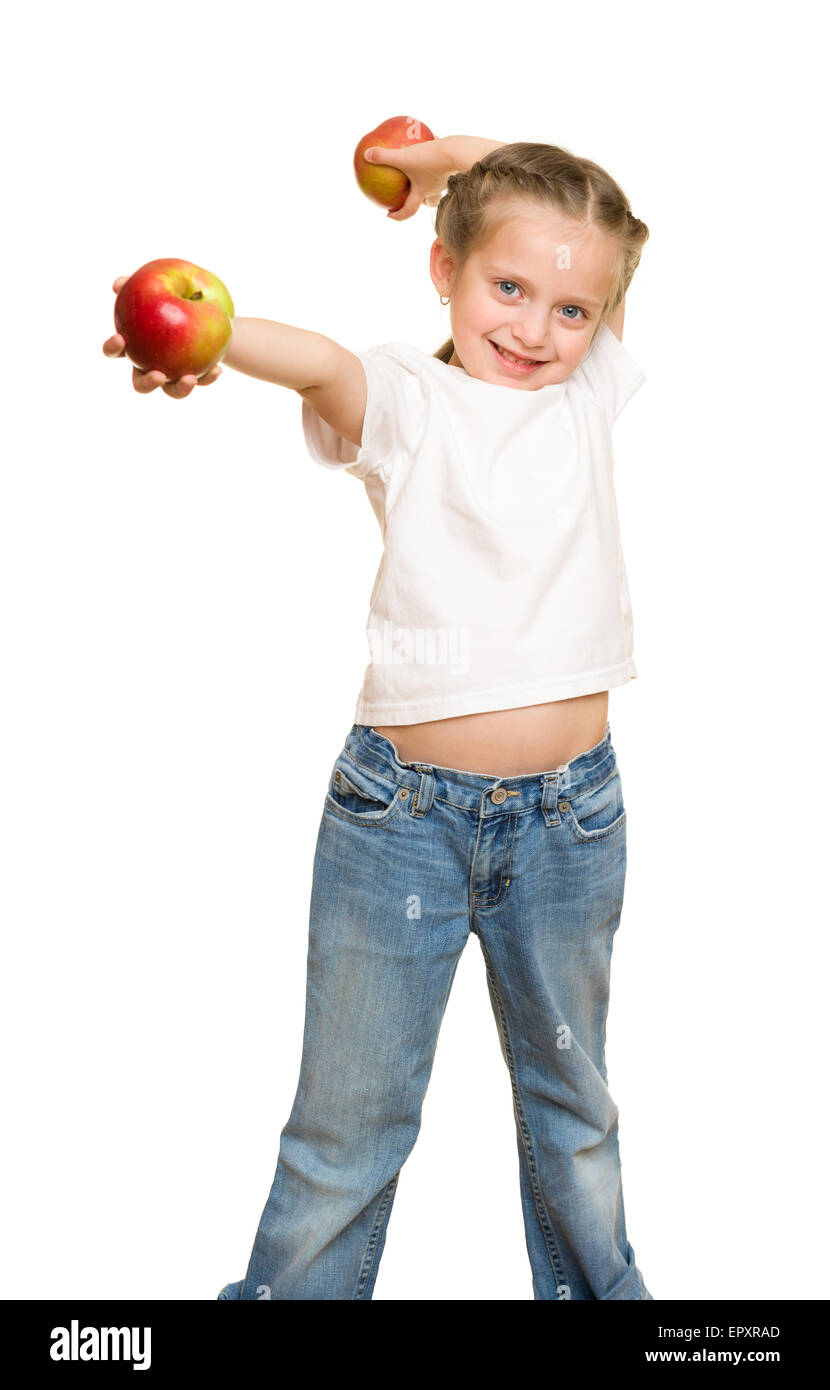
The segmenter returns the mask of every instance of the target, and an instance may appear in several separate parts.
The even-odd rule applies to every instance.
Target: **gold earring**
[[[445,299],[443,295],[438,296],[442,305],[449,305],[450,300],[448,295]]]

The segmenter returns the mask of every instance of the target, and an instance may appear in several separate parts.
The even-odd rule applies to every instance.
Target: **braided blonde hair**
[[[435,231],[456,263],[456,275],[472,252],[485,243],[512,198],[523,198],[554,209],[577,222],[594,225],[618,240],[620,253],[617,270],[600,319],[613,312],[626,295],[650,231],[646,224],[633,216],[628,198],[610,175],[597,164],[557,146],[532,142],[515,142],[492,151],[465,171],[449,175],[446,191],[436,208]],[[454,354],[454,343],[451,337],[432,355],[447,363]]]

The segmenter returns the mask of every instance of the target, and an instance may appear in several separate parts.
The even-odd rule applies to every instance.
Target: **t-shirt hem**
[[[355,709],[354,722],[363,725],[429,722],[440,719],[526,706],[549,701],[591,694],[617,687],[638,676],[633,657],[618,665],[566,678],[454,695],[444,695],[427,700],[408,702],[371,702],[359,695]]]

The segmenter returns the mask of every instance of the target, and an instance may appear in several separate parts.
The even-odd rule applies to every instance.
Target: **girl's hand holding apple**
[[[416,143],[392,147],[370,145],[362,154],[367,163],[375,165],[386,165],[401,171],[409,181],[410,185],[405,201],[399,209],[386,212],[389,218],[400,221],[405,220],[414,215],[423,202],[428,206],[436,206],[445,190],[447,173],[452,172],[452,158],[447,144],[451,137],[429,139]]]
[[[403,221],[414,215],[422,203],[430,207],[436,207],[446,189],[448,177],[453,173],[467,171],[474,162],[501,146],[504,142],[464,135],[453,135],[409,143],[404,146],[391,148],[368,143],[362,154],[367,163],[373,165],[386,164],[401,171],[411,184],[404,204],[395,211],[387,211],[387,216],[394,220]]]
[[[189,395],[196,385],[203,386],[211,384],[221,375],[222,367],[217,364],[201,376],[189,372],[176,379],[168,379],[162,371],[156,369],[144,371],[134,364],[132,374],[132,385],[138,393],[146,394],[161,386],[166,394],[176,399],[181,399]],[[126,339],[117,332],[103,343],[103,353],[110,357],[126,357]],[[122,276],[115,279],[112,288],[116,296],[130,277]]]

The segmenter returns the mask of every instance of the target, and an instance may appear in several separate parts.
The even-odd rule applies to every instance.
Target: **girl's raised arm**
[[[410,187],[405,203],[396,211],[386,213],[391,220],[403,221],[414,215],[423,202],[428,206],[436,206],[445,190],[448,177],[455,172],[466,172],[477,160],[506,143],[473,136],[455,135],[414,143],[399,148],[369,147],[364,153],[364,157],[369,163],[384,164],[400,169],[410,181]]]

